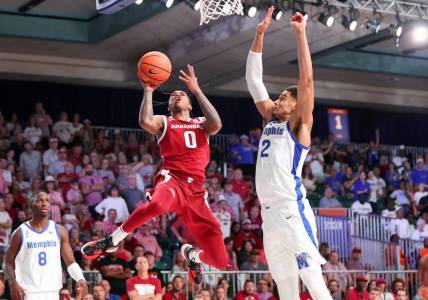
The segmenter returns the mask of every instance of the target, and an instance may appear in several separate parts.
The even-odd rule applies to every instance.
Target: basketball
[[[160,52],[156,51],[152,51],[147,53],[140,58],[138,65],[138,77],[140,80],[153,86],[158,86],[168,80],[170,76],[172,68],[171,62],[168,57],[164,54]]]

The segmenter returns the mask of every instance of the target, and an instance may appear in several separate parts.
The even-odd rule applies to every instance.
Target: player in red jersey
[[[193,67],[188,65],[187,73],[181,70],[179,79],[184,82],[189,90],[196,98],[205,118],[191,118],[190,114],[192,106],[189,96],[183,91],[174,91],[169,98],[169,110],[172,116],[153,115],[152,95],[155,88],[142,83],[144,90],[144,97],[140,108],[139,121],[142,128],[157,136],[160,150],[163,160],[163,164],[160,171],[154,179],[154,189],[148,202],[138,207],[129,217],[113,234],[95,242],[89,242],[82,247],[82,253],[87,257],[95,258],[104,252],[115,252],[119,242],[135,229],[144,223],[157,216],[172,211],[176,212],[191,232],[195,241],[199,244],[202,250],[196,250],[190,245],[186,244],[182,246],[181,250],[189,265],[189,277],[197,284],[202,284],[202,273],[201,262],[211,265],[219,269],[224,269],[227,264],[227,256],[219,223],[213,215],[206,200],[206,190],[202,187],[205,179],[205,168],[209,162],[210,154],[208,139],[210,135],[214,135],[220,130],[222,125],[218,113],[199,87]]]

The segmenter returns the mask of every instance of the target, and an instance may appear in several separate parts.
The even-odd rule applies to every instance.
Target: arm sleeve
[[[247,86],[250,93],[254,101],[257,102],[269,99],[269,95],[263,82],[263,78],[262,53],[258,53],[250,51],[247,58],[246,71],[246,76]]]

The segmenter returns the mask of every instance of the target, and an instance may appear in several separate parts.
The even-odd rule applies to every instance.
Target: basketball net
[[[200,0],[201,4],[200,11],[201,14],[200,25],[207,24],[212,20],[215,20],[222,16],[226,16],[234,14],[243,15],[243,7],[240,0]]]

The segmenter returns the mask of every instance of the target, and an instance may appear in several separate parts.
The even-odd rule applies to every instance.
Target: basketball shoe
[[[201,263],[197,262],[194,256],[195,250],[192,245],[188,244],[184,244],[181,248],[181,252],[183,256],[186,260],[188,264],[189,268],[188,273],[189,278],[197,285],[201,285],[203,281],[203,271]]]
[[[113,243],[111,234],[108,234],[102,239],[96,241],[92,241],[85,244],[83,246],[81,249],[81,252],[84,257],[91,260],[95,259],[99,256],[104,253],[110,253],[115,252],[118,248],[118,246],[115,246]]]

